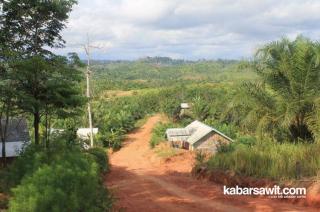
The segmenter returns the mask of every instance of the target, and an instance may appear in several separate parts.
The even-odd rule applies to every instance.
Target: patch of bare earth
[[[194,161],[194,157],[193,153],[188,151],[182,152],[170,158],[164,159],[158,156],[154,150],[150,149],[149,142],[151,138],[151,132],[156,123],[164,119],[161,115],[155,115],[149,119],[140,129],[129,134],[126,140],[125,145],[120,151],[112,153],[110,157],[111,167],[111,173],[106,176],[105,180],[106,184],[114,194],[117,199],[114,210],[117,211],[173,211],[177,212],[182,211],[272,211],[316,211],[316,209],[309,208],[281,202],[276,200],[265,198],[257,198],[242,196],[224,196],[222,186],[211,182],[197,180],[191,177],[191,172]]]
[[[110,98],[121,97],[130,96],[134,95],[135,91],[131,90],[130,91],[114,90],[107,90],[109,91],[105,91],[104,94],[103,92],[101,96],[105,98]]]

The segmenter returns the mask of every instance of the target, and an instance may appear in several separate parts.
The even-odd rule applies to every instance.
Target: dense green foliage
[[[12,90],[15,94],[12,98],[16,97],[19,101],[9,101],[10,103],[14,102],[16,107],[25,113],[33,117],[34,142],[38,145],[40,144],[40,127],[41,119],[45,118],[46,128],[48,128],[49,116],[55,116],[63,118],[72,114],[76,107],[83,104],[80,93],[79,84],[81,73],[77,69],[80,61],[73,53],[69,59],[65,57],[55,55],[48,47],[54,48],[59,47],[63,47],[64,41],[61,36],[61,32],[65,27],[66,22],[73,6],[77,2],[73,0],[47,1],[13,0],[3,2],[2,9],[0,16],[0,59],[1,79],[10,82]],[[49,144],[46,133],[43,137],[46,142],[47,147]],[[0,104],[8,104],[8,102],[2,102]]]
[[[317,115],[319,111],[320,67],[319,59],[320,45],[303,37],[299,37],[292,42],[286,39],[270,43],[258,51],[255,64],[256,71],[260,77],[260,81],[255,83],[251,82],[245,83],[239,90],[239,94],[234,100],[230,108],[230,114],[233,114],[235,122],[239,122],[249,131],[255,131],[263,137],[269,136],[274,140],[281,142],[288,140],[296,142],[299,141],[305,141],[312,142],[316,140],[319,132],[319,120]]]
[[[287,143],[279,144],[269,141],[264,140],[251,146],[241,144],[237,144],[235,148],[230,148],[226,151],[222,151],[209,159],[208,164],[209,169],[231,170],[235,171],[239,175],[256,177],[257,178],[267,178],[275,180],[281,180],[296,179],[300,177],[304,177],[317,176],[320,166],[319,154],[320,148],[319,144],[295,144]]]
[[[320,170],[319,149],[319,97],[320,75],[319,56],[320,48],[319,44],[299,36],[296,40],[292,41],[285,39],[270,43],[258,51],[255,67],[261,81],[256,83],[248,82],[241,87],[226,111],[226,115],[232,124],[239,126],[238,130],[255,135],[259,138],[259,142],[249,139],[240,139],[228,147],[219,148],[219,153],[212,157],[208,162],[209,169],[233,170],[238,174],[260,178],[265,177],[277,180],[283,180],[314,176],[318,175]]]
[[[249,68],[241,68],[241,62],[224,60],[210,61],[200,61],[196,62],[188,61],[174,60],[166,58],[147,58],[131,62],[125,61],[102,63],[104,64],[98,63],[93,66],[94,72],[93,79],[94,77],[95,91],[96,95],[105,90],[133,90],[169,86],[184,85],[198,83],[210,83],[231,82],[254,79],[256,78],[256,74]]]
[[[107,165],[106,156],[103,156],[101,150],[95,149],[90,150],[90,155],[84,154],[76,144],[67,144],[66,141],[60,141],[56,140],[49,150],[38,151],[36,147],[29,146],[26,150],[14,163],[10,168],[8,175],[8,183],[14,186],[12,190],[12,198],[9,203],[9,211],[67,211],[104,211],[110,208],[112,203],[110,194],[105,189],[102,183],[100,176],[101,171],[108,169]],[[101,162],[105,162],[104,166]]]
[[[155,127],[149,146],[154,147],[164,140],[165,130],[170,127],[184,126],[196,119],[204,122],[216,128],[235,140],[231,145],[219,145],[217,153],[206,162],[204,155],[198,154],[197,159],[200,165],[207,164],[209,169],[233,170],[240,175],[283,180],[319,175],[320,165],[319,154],[320,110],[320,44],[299,36],[294,42],[284,39],[268,44],[257,52],[254,62],[243,62],[230,60],[202,61],[192,61],[176,60],[164,57],[146,58],[135,61],[93,62],[93,124],[100,129],[96,139],[96,145],[118,150],[122,145],[122,141],[128,132],[134,130],[138,121],[152,113],[164,113],[170,118],[169,124],[160,124]],[[48,48],[62,47],[64,43],[60,32],[64,27],[75,0],[43,1],[13,0],[4,2],[4,9],[0,16],[0,119],[18,114],[25,114],[33,119],[34,146],[28,147],[16,161],[9,167],[9,171],[2,180],[6,185],[12,197],[9,204],[9,211],[105,211],[111,209],[112,198],[101,182],[101,174],[109,170],[108,157],[104,149],[98,148],[83,151],[76,140],[75,131],[87,114],[78,115],[85,103],[81,93],[81,61],[74,53],[66,57],[56,56]],[[50,137],[48,131],[50,127],[64,128],[65,134]],[[191,108],[182,115],[179,107],[182,102],[190,103]],[[105,95],[110,91],[133,91],[124,95]],[[2,143],[5,144],[5,133],[1,123],[0,130]],[[172,151],[158,153],[166,157],[176,153]],[[39,146],[42,137],[44,145]]]
[[[9,211],[106,211],[111,209],[112,199],[109,193],[105,188],[100,175],[109,169],[107,153],[100,149],[82,150],[75,136],[75,124],[79,114],[85,101],[81,91],[82,72],[78,69],[82,67],[80,59],[74,52],[66,57],[53,54],[52,48],[64,47],[64,42],[61,35],[73,6],[78,1],[74,0],[44,1],[29,0],[1,1],[0,28],[0,120],[0,129],[2,145],[4,151],[7,134],[8,119],[13,116],[22,116],[33,119],[33,143],[6,169],[2,171],[1,181],[3,189],[10,193]],[[51,120],[65,127],[63,133],[50,136]]]
[[[109,165],[109,159],[107,154],[104,148],[95,147],[88,150],[88,153],[94,156],[93,158],[94,158],[96,162],[99,166],[100,171],[103,172],[108,172],[110,170]]]
[[[109,111],[110,117],[104,119],[103,123],[114,121],[106,131],[112,131],[120,143],[122,139],[113,132],[118,132],[116,128],[111,128],[121,122],[122,133],[118,133],[123,137],[125,133],[132,129],[136,120],[150,113],[163,112],[180,125],[184,126],[195,119],[201,120],[223,132],[236,141],[230,145],[222,145],[218,147],[218,153],[207,162],[210,169],[234,170],[237,174],[258,177],[265,177],[278,180],[293,179],[298,175],[304,177],[317,175],[320,165],[317,156],[318,144],[306,144],[318,141],[319,113],[319,91],[318,44],[301,37],[293,41],[283,40],[267,45],[258,52],[254,62],[245,64],[238,63],[225,64],[225,69],[221,66],[222,62],[203,61],[191,63],[182,60],[174,64],[167,61],[151,58],[134,62],[121,62],[98,65],[97,73],[103,84],[104,74],[111,80],[118,78],[124,82],[119,86],[110,85],[111,90],[132,88],[127,86],[132,82],[142,85],[133,88],[139,91],[136,95],[131,96],[110,98],[101,103],[100,108],[109,108],[101,114],[97,120]],[[150,145],[153,147],[163,140],[166,125],[158,125],[154,130]],[[179,116],[179,106],[181,102],[188,102],[192,108],[183,116]],[[250,77],[246,78],[243,83],[234,83],[238,80],[236,72],[245,73],[241,71],[247,71]],[[228,75],[231,83],[218,77],[220,73]],[[218,66],[219,73],[213,70],[214,63]],[[189,74],[195,77],[190,80],[185,78]],[[206,80],[196,78],[203,75],[207,76]],[[298,166],[305,167],[300,169],[301,173],[297,173]],[[206,68],[200,69],[203,64],[207,64]],[[115,120],[122,113],[123,118]],[[245,66],[245,70],[235,68]],[[256,75],[251,73],[251,69],[255,70]],[[210,74],[218,78],[209,78]],[[153,89],[148,89],[152,83]],[[180,82],[174,82],[177,78]],[[175,73],[170,72],[177,69]],[[114,109],[111,105],[116,105]],[[164,86],[160,88],[153,87]]]
[[[107,147],[111,147],[118,150],[121,146],[121,142],[125,134],[135,128],[135,123],[146,115],[158,112],[167,114],[171,119],[185,123],[190,122],[193,118],[197,118],[201,120],[205,120],[209,122],[217,122],[223,116],[223,102],[219,100],[222,96],[225,98],[234,94],[229,90],[230,86],[226,85],[215,86],[209,85],[192,85],[187,87],[183,86],[147,91],[139,95],[120,97],[105,100],[105,99],[98,98],[94,105],[94,120],[100,131],[97,138],[100,143]],[[203,111],[197,111],[202,112],[201,117],[194,116],[190,114],[192,116],[179,117],[180,111],[180,104],[183,102],[189,102],[195,105],[199,103],[193,100],[201,98],[204,104],[210,104],[210,107],[206,107]],[[226,124],[221,124],[221,126],[226,126]]]
[[[104,146],[112,148],[116,150],[121,147],[122,140],[125,134],[135,128],[135,123],[146,115],[155,111],[156,110],[154,106],[156,102],[152,95],[148,95],[144,96],[136,96],[117,98],[111,100],[106,101],[100,100],[94,103],[94,120],[98,128],[99,126],[99,133],[97,137],[98,142]]]

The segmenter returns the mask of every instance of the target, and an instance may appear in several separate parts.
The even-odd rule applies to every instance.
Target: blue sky
[[[63,32],[63,36],[67,43],[66,48],[57,52],[62,54],[73,51],[83,55],[83,50],[79,46],[85,43],[87,32],[94,45],[102,48],[93,52],[93,59],[135,59],[148,56],[167,56],[182,59],[238,59],[251,57],[259,46],[285,36],[293,39],[299,34],[318,40],[320,36],[320,0],[314,0],[89,0],[80,0],[71,14],[67,27]]]

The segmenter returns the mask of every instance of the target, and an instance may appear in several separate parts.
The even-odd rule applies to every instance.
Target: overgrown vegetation
[[[94,118],[95,122],[99,128],[100,132],[97,139],[103,146],[118,149],[121,147],[121,143],[126,133],[134,129],[136,122],[140,119],[149,114],[160,112],[168,115],[172,121],[179,122],[183,125],[195,118],[200,120],[204,120],[208,122],[218,122],[222,116],[224,108],[223,106],[224,102],[219,99],[230,97],[230,98],[234,95],[230,85],[218,85],[220,86],[206,85],[196,85],[172,87],[153,90],[149,90],[138,95],[112,98],[112,99],[97,98],[94,105]],[[197,113],[193,112],[180,118],[180,102],[189,102],[196,105],[200,108]],[[225,122],[224,124],[219,124],[220,127],[229,128]],[[201,102],[193,102],[196,98],[201,100]],[[154,146],[157,142],[155,138],[152,140],[156,143],[150,145]],[[163,132],[158,132],[160,137]],[[165,125],[162,129],[162,131],[165,129]]]
[[[7,180],[8,184],[12,187],[12,197],[9,203],[9,211],[62,211],[105,211],[111,208],[112,202],[112,198],[109,192],[104,188],[101,176],[102,172],[108,170],[108,164],[106,158],[106,153],[98,149],[92,149],[87,153],[83,152],[80,148],[78,144],[74,143],[67,144],[65,140],[56,140],[50,149],[39,151],[35,146],[29,146],[25,151],[12,165],[8,171]]]
[[[85,123],[86,115],[82,110],[86,100],[83,96],[83,79],[81,69],[83,65],[77,55],[71,52],[67,57],[56,55],[49,48],[63,47],[64,41],[61,35],[75,0],[43,1],[12,0],[3,2],[3,11],[0,16],[0,135],[2,146],[2,155],[5,159],[5,147],[9,117],[26,117],[32,123],[33,145],[29,146],[15,162],[1,173],[1,188],[12,196],[8,206],[10,211],[103,211],[110,210],[112,205],[112,197],[103,185],[101,175],[109,171],[108,158],[105,150],[98,147],[120,149],[126,134],[135,129],[137,122],[148,115],[155,113],[165,113],[169,118],[169,123],[156,125],[150,144],[153,149],[164,140],[165,130],[170,127],[184,126],[197,119],[216,128],[236,140],[229,145],[219,145],[217,153],[208,160],[203,155],[197,154],[198,164],[207,165],[209,169],[233,170],[240,175],[279,180],[294,179],[319,175],[320,165],[319,153],[320,111],[320,44],[300,36],[293,41],[286,39],[270,43],[258,51],[253,62],[226,60],[204,61],[193,61],[175,60],[164,57],[146,58],[135,61],[94,61],[93,66],[93,118],[95,127],[99,127],[99,133],[95,139],[97,148],[86,151],[81,148],[75,134],[76,128]],[[158,151],[159,156],[168,157],[175,155],[175,151],[164,148]],[[182,115],[179,106],[183,102],[188,102],[192,108]],[[66,130],[59,136],[52,136],[49,129],[54,127]],[[124,91],[131,91],[123,96],[116,94]],[[106,96],[111,91],[115,93]]]
[[[320,84],[319,44],[299,36],[296,40],[292,41],[285,39],[270,43],[258,51],[256,61],[254,65],[256,71],[260,77],[260,83],[246,83],[242,86],[227,110],[226,115],[230,122],[238,126],[240,131],[256,135],[259,142],[245,141],[247,145],[243,145],[243,140],[239,140],[228,148],[223,147],[220,152],[207,161],[210,169],[232,170],[241,175],[278,180],[296,179],[302,177],[318,176],[320,168],[318,153],[319,149],[319,107],[318,103],[320,97],[318,92]]]
[[[137,61],[120,61],[96,62],[93,67],[94,73],[95,95],[97,96],[102,92],[106,90],[134,90],[152,88],[169,87],[175,85],[184,85],[212,83],[219,83],[223,82],[228,83],[232,83],[247,80],[255,79],[258,76],[249,68],[238,61],[228,60],[204,61],[190,61],[176,60],[164,57],[158,57],[152,58],[148,57]]]
[[[101,178],[102,172],[109,170],[106,152],[99,149],[92,149],[88,152],[81,149],[75,134],[76,125],[86,100],[82,94],[81,84],[83,79],[81,70],[82,64],[76,53],[70,53],[67,57],[54,54],[52,48],[62,48],[65,42],[62,38],[61,32],[65,27],[73,6],[78,2],[74,0],[46,1],[12,0],[13,1],[1,1],[0,26],[0,135],[2,146],[3,171],[1,169],[1,191],[10,196],[9,204],[0,203],[11,211],[104,211],[111,210],[112,198],[104,186]],[[9,119],[16,117],[24,117],[32,121],[32,143],[8,168],[6,161],[6,144],[9,133],[8,128]],[[60,135],[50,136],[50,130],[54,121],[65,127]]]
[[[319,174],[320,160],[318,156],[320,149],[319,144],[308,144],[308,145],[300,143],[299,144],[285,143],[279,144],[272,141],[263,140],[259,142],[255,145],[251,146],[241,144],[233,148],[226,151],[222,151],[209,159],[208,164],[209,169],[233,170],[238,174],[244,176],[250,176],[258,178],[268,178],[274,180],[282,180],[297,179],[301,177],[305,177],[318,176]]]
[[[319,126],[319,120],[317,116],[319,109],[319,95],[318,91],[320,85],[319,44],[299,36],[296,40],[292,41],[285,39],[268,44],[257,52],[254,68],[260,77],[259,82],[247,82],[239,89],[238,94],[230,107],[230,114],[232,114],[235,122],[239,122],[248,130],[254,131],[263,137],[270,137],[274,140],[281,142],[285,141],[300,142],[313,142],[318,139]]]

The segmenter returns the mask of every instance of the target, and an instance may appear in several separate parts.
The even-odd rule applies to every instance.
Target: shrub
[[[99,171],[96,163],[93,161],[85,157],[80,153],[72,153],[63,156],[52,164],[48,165],[46,164],[41,167],[31,175],[23,179],[21,184],[13,189],[13,196],[9,203],[9,211],[58,211],[104,211],[111,208],[111,203],[109,195],[100,182]]]
[[[222,132],[229,137],[233,139],[236,139],[237,137],[237,133],[238,131],[235,126],[231,124],[221,123],[220,121],[213,119],[206,119],[205,122],[207,124],[210,126],[211,126]]]
[[[111,208],[112,198],[101,181],[100,172],[107,168],[107,157],[105,153],[102,153],[101,149],[95,149],[89,150],[91,154],[86,154],[82,152],[80,147],[72,142],[66,142],[62,140],[56,140],[50,145],[50,149],[40,149],[30,145],[13,164],[9,169],[7,181],[10,188],[14,186],[9,204],[9,211],[105,211]]]
[[[237,141],[237,143],[243,144],[248,146],[252,146],[256,144],[256,138],[251,136],[241,136],[239,137],[238,137],[236,141]]]
[[[31,174],[34,172],[42,165],[50,162],[49,157],[44,150],[39,152],[35,146],[31,144],[31,145],[26,148],[21,154],[13,163],[9,168],[8,166],[8,173],[6,181],[8,186],[8,189],[17,185],[20,183],[23,177]]]
[[[205,153],[201,151],[197,151],[196,153],[195,160],[195,166],[198,167],[203,166],[201,165],[205,164],[206,155]]]
[[[100,132],[97,137],[97,139],[98,143],[102,143],[104,147],[112,148],[112,149],[116,151],[120,149],[122,146],[122,141],[124,137],[124,133],[125,133],[121,128],[119,129],[115,129],[117,130],[111,129],[112,130],[105,132],[107,131]]]
[[[211,169],[232,170],[241,175],[246,176],[250,176],[258,178],[268,178],[274,180],[282,180],[295,179],[298,175],[304,177],[316,176],[319,172],[320,168],[320,159],[318,155],[320,151],[320,144],[295,144],[285,143],[281,144],[268,141],[263,142],[259,142],[252,146],[241,144],[237,145],[234,151],[220,152],[211,157],[208,162],[208,167]],[[297,163],[299,163],[301,167],[301,173],[297,173]]]
[[[217,152],[219,153],[223,153],[230,152],[234,151],[236,145],[234,144],[236,143],[229,143],[231,144],[223,143],[219,143],[219,145],[217,145]]]
[[[108,172],[109,170],[109,161],[108,156],[106,152],[103,148],[101,148],[95,147],[97,148],[92,148],[88,150],[88,153],[93,155],[96,162],[99,166],[99,168],[101,172]]]

